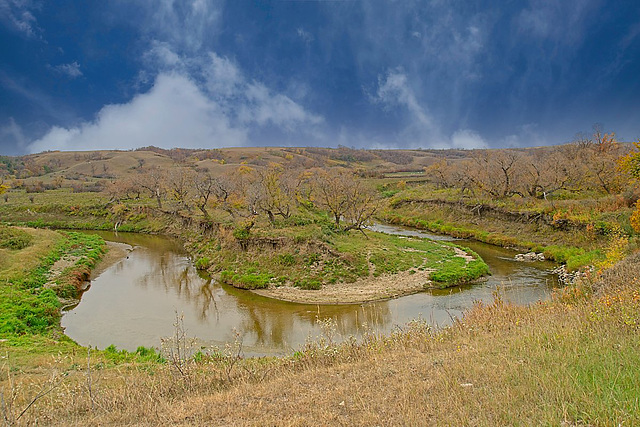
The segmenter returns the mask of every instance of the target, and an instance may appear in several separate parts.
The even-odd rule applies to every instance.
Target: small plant
[[[278,263],[284,266],[292,266],[296,264],[297,262],[295,255],[287,253],[285,254],[279,254],[278,257]]]
[[[301,279],[294,281],[293,286],[305,290],[319,290],[322,288],[322,284],[320,280],[311,278],[304,278],[306,279]]]
[[[18,250],[23,249],[31,245],[33,240],[32,236],[28,233],[22,230],[15,228],[3,226],[0,226],[0,248],[4,248],[14,250]]]
[[[211,260],[207,257],[200,257],[195,263],[195,265],[196,269],[201,270],[207,270],[208,268],[211,264]]]
[[[179,315],[175,313],[176,320],[174,324],[174,334],[172,337],[162,338],[161,341],[162,350],[176,375],[188,381],[190,380],[193,348],[196,340],[187,336],[187,332],[184,325],[184,314]]]

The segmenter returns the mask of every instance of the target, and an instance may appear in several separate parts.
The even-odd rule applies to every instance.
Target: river
[[[159,347],[161,338],[172,336],[177,314],[182,317],[188,335],[196,338],[202,347],[221,347],[235,339],[236,333],[242,338],[245,355],[252,356],[289,354],[302,347],[307,339],[320,336],[323,331],[317,319],[333,318],[336,322],[338,337],[358,336],[367,331],[388,333],[414,319],[420,318],[436,326],[448,325],[453,317],[460,316],[477,301],[491,302],[498,291],[504,300],[527,304],[547,298],[558,280],[550,271],[554,264],[549,262],[522,263],[513,260],[514,251],[473,241],[457,240],[457,244],[470,248],[479,254],[489,265],[492,274],[484,283],[441,290],[432,290],[392,300],[358,305],[310,305],[289,303],[267,298],[220,283],[198,272],[179,242],[166,237],[129,233],[93,232],[108,241],[130,244],[131,250],[128,255],[93,278],[89,288],[82,296],[80,303],[63,314],[62,323],[67,335],[82,345],[104,348],[112,344],[120,349],[135,350],[138,346]],[[446,236],[439,236],[407,228],[377,224],[371,229],[386,233],[424,237],[441,240],[455,240]]]

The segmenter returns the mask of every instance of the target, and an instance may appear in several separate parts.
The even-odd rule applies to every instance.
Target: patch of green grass
[[[309,278],[307,279],[302,279],[296,280],[293,284],[294,287],[297,287],[304,290],[317,290],[321,289],[322,285],[321,281],[317,279]]]
[[[198,258],[195,264],[196,269],[201,270],[206,270],[211,265],[211,261],[208,257],[204,257]]]
[[[267,287],[273,276],[267,273],[236,273],[232,271],[223,271],[220,276],[220,280],[225,283],[244,289],[262,289]]]
[[[430,278],[441,288],[453,286],[471,282],[490,273],[488,267],[482,260],[476,259],[467,263],[463,258],[458,258],[449,261],[437,270],[431,273]]]
[[[108,360],[117,364],[126,362],[149,363],[165,363],[166,359],[155,349],[150,347],[139,346],[134,352],[129,352],[126,350],[118,350],[113,344],[104,349],[102,353]]]
[[[98,236],[85,235],[81,233],[63,233],[63,238],[58,240],[52,250],[40,258],[38,264],[30,270],[17,272],[5,277],[4,282],[0,282],[0,333],[13,335],[30,334],[44,334],[58,327],[61,307],[58,297],[67,298],[76,297],[80,280],[86,273],[100,258],[104,250],[104,241]],[[44,285],[50,280],[49,272],[54,263],[65,255],[78,257],[78,261],[61,272],[53,287],[45,289]]]

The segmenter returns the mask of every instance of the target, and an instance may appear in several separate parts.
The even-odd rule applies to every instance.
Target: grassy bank
[[[69,189],[57,189],[44,191],[40,193],[28,193],[24,191],[12,191],[7,202],[0,203],[0,216],[3,222],[22,226],[38,228],[104,230],[114,230],[117,224],[118,231],[129,232],[160,232],[167,228],[167,220],[153,211],[151,199],[144,198],[113,202],[104,193],[74,192]]]
[[[558,211],[543,212],[540,206],[518,206],[513,200],[506,205],[492,201],[478,199],[452,200],[429,197],[443,194],[427,192],[422,199],[411,199],[408,194],[402,194],[388,204],[387,208],[380,215],[381,219],[392,224],[408,226],[461,238],[468,238],[504,247],[510,247],[525,251],[543,252],[547,259],[565,264],[570,271],[589,265],[610,265],[613,252],[620,252],[620,246],[625,246],[627,251],[636,245],[635,233],[628,227],[629,212],[623,209],[614,213],[600,212],[591,206],[593,200],[584,200],[582,214],[578,214],[579,208],[575,208],[570,218],[560,215]]]
[[[100,258],[104,250],[104,242],[101,238],[77,233],[59,233],[47,230],[21,229],[12,227],[0,226],[0,310],[0,334],[10,338],[27,334],[41,334],[59,333],[59,325],[61,301],[77,298],[81,291],[82,284],[88,276],[91,269]],[[23,243],[19,245],[5,243],[15,241],[17,235]]]
[[[331,229],[331,222],[319,216],[312,222],[301,225],[284,225],[276,229],[260,228],[241,238],[230,232],[220,231],[214,236],[195,234],[191,236],[188,246],[193,253],[197,254],[196,266],[219,273],[222,281],[237,287],[247,289],[264,289],[286,285],[305,290],[318,290],[339,283],[352,283],[356,285],[363,279],[391,275],[403,272],[430,272],[430,280],[425,280],[425,285],[443,288],[473,281],[488,273],[488,266],[473,252],[465,259],[462,252],[451,244],[423,239],[388,235],[372,232],[336,232]]]

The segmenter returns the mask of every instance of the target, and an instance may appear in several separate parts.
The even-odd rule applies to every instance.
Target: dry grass
[[[24,423],[102,425],[611,425],[638,425],[640,421],[640,338],[640,255],[625,260],[598,280],[559,292],[551,301],[528,307],[511,306],[498,299],[493,305],[475,306],[460,323],[436,333],[418,321],[387,337],[369,335],[360,343],[332,344],[333,325],[327,323],[325,336],[309,344],[306,350],[286,359],[247,359],[236,363],[232,352],[190,364],[186,375],[178,374],[171,364],[113,364],[100,355],[93,356],[88,372],[86,352],[71,346],[56,356],[27,358],[24,354],[13,357],[10,348],[0,346],[0,352],[14,358],[4,360],[0,386],[7,397],[10,393],[9,377],[18,393],[14,407],[24,408],[38,391],[50,388],[52,374],[64,378],[56,388],[41,399],[19,420]]]
[[[40,264],[41,260],[52,250],[55,245],[63,236],[51,230],[41,229],[24,228],[24,230],[33,236],[33,244],[19,251],[0,248],[0,281],[6,280],[13,277],[22,277]]]

